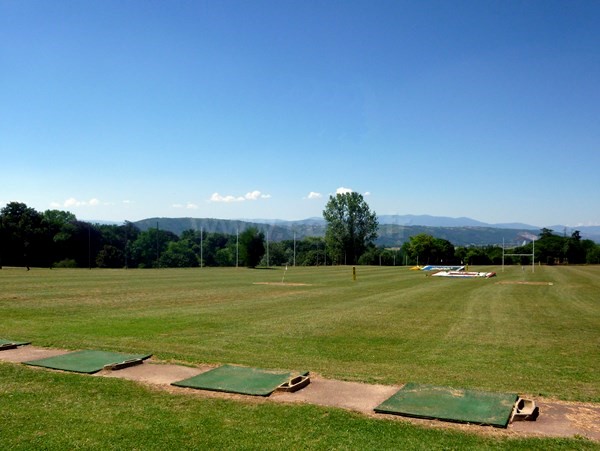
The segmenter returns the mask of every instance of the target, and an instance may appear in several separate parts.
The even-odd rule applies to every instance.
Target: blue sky
[[[55,208],[74,212],[79,219],[134,220],[157,216],[186,217],[299,219],[320,216],[329,196],[344,188],[360,192],[377,214],[425,214],[456,217],[465,216],[488,222],[523,222],[535,225],[600,225],[600,1],[399,1],[151,1],[62,1],[0,0],[0,206],[16,200],[42,211]]]

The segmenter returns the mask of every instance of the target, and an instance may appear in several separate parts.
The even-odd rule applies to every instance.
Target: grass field
[[[152,352],[157,359],[185,363],[231,363],[285,370],[306,369],[329,378],[398,385],[410,381],[600,403],[600,266],[574,266],[570,267],[537,267],[534,274],[519,267],[486,268],[500,272],[494,279],[452,279],[425,277],[423,273],[400,267],[357,267],[358,280],[354,281],[349,267],[289,268],[284,281],[300,285],[280,285],[284,270],[215,269],[165,270],[26,270],[7,268],[0,270],[0,337],[31,341],[34,345],[72,349],[88,348],[136,353]],[[402,439],[412,448],[459,447],[550,447],[593,446],[580,440],[501,440],[448,431],[428,430],[398,422],[375,420],[340,411],[307,406],[283,406],[185,397],[152,391],[124,381],[97,380],[76,375],[52,374],[9,364],[0,364],[0,392],[3,415],[14,423],[43,411],[53,417],[42,435],[53,444],[50,448],[65,448],[66,442],[86,448],[85,437],[110,449],[110,442],[99,434],[108,420],[87,409],[72,392],[76,386],[111,418],[123,418],[133,432],[145,422],[170,430],[156,439],[193,449],[185,424],[199,422],[212,424],[202,447],[230,447],[232,423],[241,422],[239,448],[266,448],[270,442],[258,432],[265,427],[276,440],[271,447],[312,448],[389,448]],[[0,439],[16,447],[30,445],[36,434],[11,435],[10,429],[0,425]],[[61,420],[76,427],[72,441],[49,424]],[[509,281],[549,282],[553,285],[496,284]],[[128,401],[125,406],[110,401],[113,391]],[[35,391],[46,392],[52,402],[30,395]],[[60,415],[57,406],[64,404],[71,406]],[[36,408],[27,408],[28,395]],[[285,423],[297,425],[286,431]]]

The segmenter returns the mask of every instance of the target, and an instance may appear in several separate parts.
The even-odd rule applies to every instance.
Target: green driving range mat
[[[478,424],[506,428],[510,419],[513,407],[518,399],[518,394],[497,393],[418,384],[413,382],[407,384],[387,400],[374,409],[377,413],[395,414],[412,417],[443,420],[447,421]]]
[[[31,343],[32,342],[21,342],[3,339],[0,339],[0,350],[5,349],[9,349],[14,348],[18,346],[27,345]]]
[[[278,372],[246,367],[241,367],[228,365],[224,365],[196,376],[180,381],[172,383],[172,385],[198,389],[251,395],[260,396],[268,396],[280,385],[286,382],[297,374],[286,372]]]
[[[124,365],[128,363],[148,359],[152,354],[141,355],[137,354],[128,354],[91,350],[84,350],[61,355],[32,361],[22,362],[28,365],[44,367],[54,369],[84,373],[95,373],[107,366],[118,365]]]

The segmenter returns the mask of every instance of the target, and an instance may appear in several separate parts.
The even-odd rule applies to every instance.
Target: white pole
[[[535,238],[532,243],[533,244],[532,251],[532,273],[536,272],[535,271]]]
[[[239,255],[239,228],[237,228],[236,231],[236,268],[238,267]]]
[[[201,227],[200,233],[201,231],[201,236],[200,257],[200,268],[204,267],[203,266],[203,228]]]
[[[502,248],[502,272],[504,272],[504,254],[505,250],[504,250],[505,248],[504,239],[503,237]]]

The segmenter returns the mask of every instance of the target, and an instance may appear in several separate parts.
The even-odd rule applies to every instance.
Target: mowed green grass
[[[284,270],[215,269],[165,270],[26,270],[6,268],[0,271],[0,337],[32,341],[34,345],[71,349],[99,349],[137,353],[152,352],[158,359],[183,363],[230,363],[291,370],[304,368],[329,378],[393,384],[411,381],[593,402],[600,400],[600,267],[537,267],[535,273],[510,266],[495,279],[438,279],[401,267],[358,267],[356,282],[349,267],[291,268],[285,273],[285,282],[307,285],[280,285]],[[0,362],[0,443],[11,449],[210,449],[457,449],[466,448],[539,449],[595,449],[597,444],[579,439],[510,439],[476,435],[457,431],[421,428],[404,422],[375,419],[336,409],[265,402],[216,399],[153,390],[127,381],[60,373]],[[550,282],[554,285],[499,285],[506,281]]]
[[[449,429],[430,429],[413,425],[407,422],[371,418],[338,409],[313,406],[280,404],[261,399],[244,401],[204,397],[196,394],[170,393],[145,387],[130,381],[62,373],[0,362],[0,450],[72,450],[76,449],[129,450],[169,450],[244,449],[251,450],[308,449],[331,450],[335,449],[378,450],[382,449],[425,450],[471,449],[541,450],[556,449],[598,450],[597,444],[587,439],[526,438],[518,439],[462,432]]]
[[[72,349],[97,349],[138,353],[152,352],[158,359],[186,363],[230,363],[278,369],[306,369],[329,378],[389,384],[397,384],[409,381],[500,391],[580,401],[600,402],[600,266],[544,267],[522,271],[520,267],[484,268],[498,271],[498,277],[490,279],[455,279],[426,277],[424,273],[401,267],[357,267],[357,281],[353,281],[350,267],[290,268],[285,274],[285,282],[307,285],[280,285],[285,270],[218,269],[212,268],[181,270],[35,270],[6,269],[0,270],[0,337],[32,341],[34,345]],[[511,281],[550,282],[554,285],[506,285],[496,283]]]

